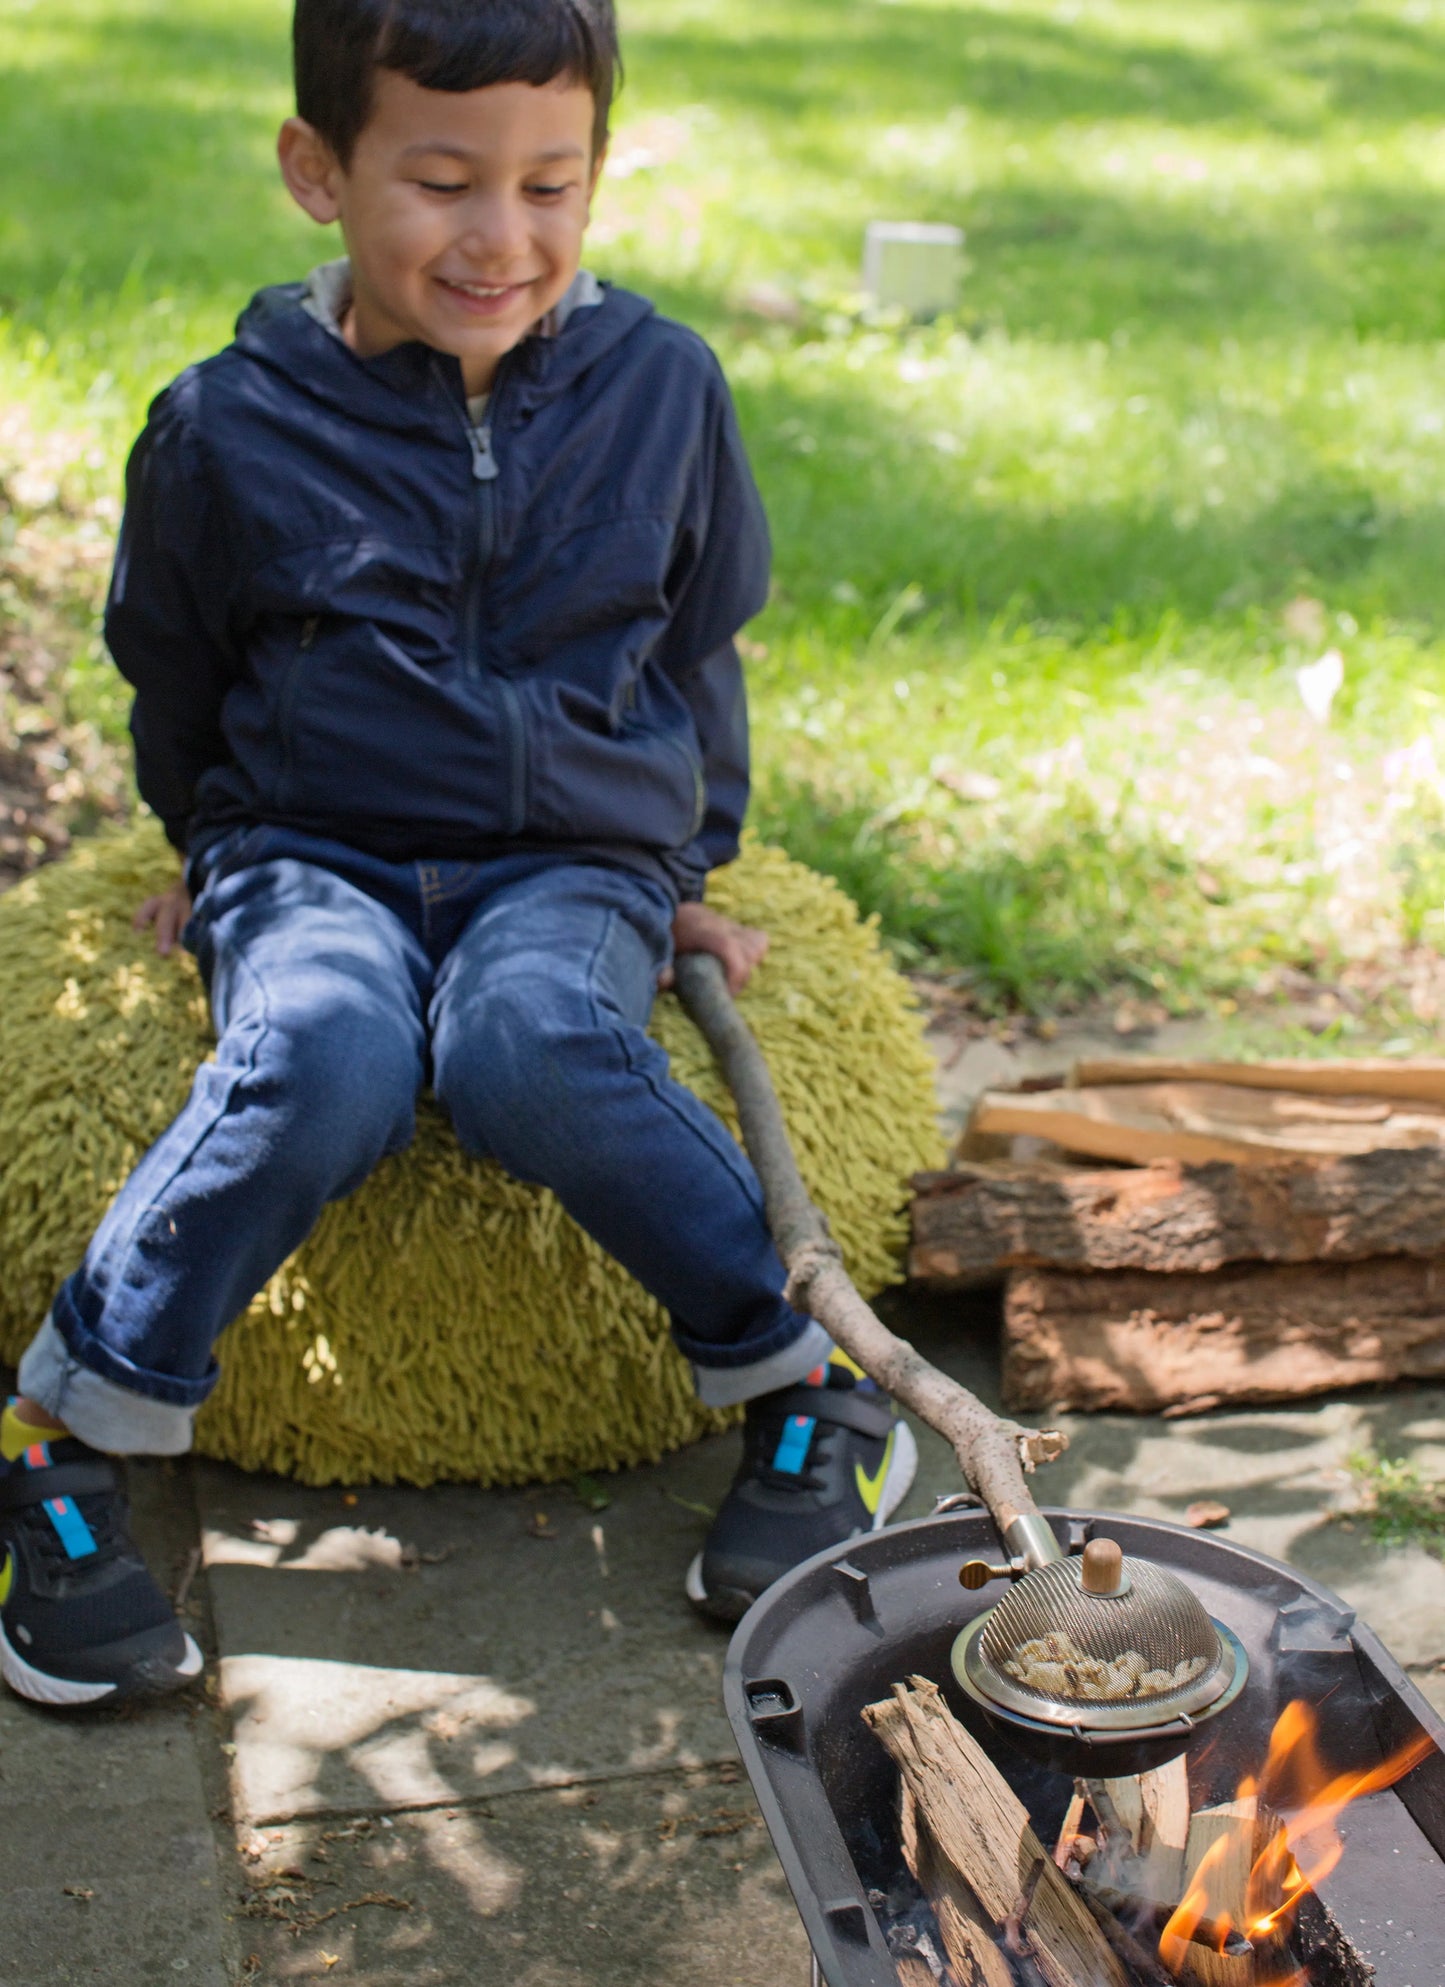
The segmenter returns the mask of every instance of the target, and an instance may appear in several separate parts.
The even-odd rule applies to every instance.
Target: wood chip
[[[1197,1500],[1188,1506],[1184,1514],[1184,1523],[1194,1529],[1208,1529],[1224,1525],[1231,1517],[1230,1507],[1220,1502],[1211,1500]]]

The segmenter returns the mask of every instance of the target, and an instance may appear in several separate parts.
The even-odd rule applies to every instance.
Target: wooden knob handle
[[[1123,1583],[1123,1552],[1118,1543],[1105,1537],[1090,1540],[1084,1547],[1081,1569],[1081,1586],[1084,1592],[1097,1595],[1111,1596],[1119,1592]]]

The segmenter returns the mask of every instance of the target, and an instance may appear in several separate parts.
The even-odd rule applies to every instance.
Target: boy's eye
[[[420,184],[424,190],[439,194],[454,194],[466,191],[466,182],[451,183],[422,181]]]
[[[567,184],[552,185],[534,184],[528,187],[528,192],[535,196],[548,197],[557,197],[564,194],[569,190]]]

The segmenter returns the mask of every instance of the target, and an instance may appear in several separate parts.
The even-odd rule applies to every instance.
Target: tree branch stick
[[[878,1384],[950,1443],[967,1483],[984,1499],[1007,1543],[1046,1530],[1023,1474],[1061,1454],[1068,1439],[1057,1431],[1037,1431],[996,1416],[969,1391],[947,1377],[880,1321],[849,1279],[837,1247],[798,1170],[765,1059],[731,997],[720,962],[709,954],[687,953],[676,958],[676,992],[716,1058],[735,1100],[745,1145],[762,1185],[770,1230],[788,1273],[788,1301],[813,1316]]]

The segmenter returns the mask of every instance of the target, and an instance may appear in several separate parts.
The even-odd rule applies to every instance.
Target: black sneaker
[[[47,1705],[76,1706],[176,1690],[200,1675],[203,1658],[194,1640],[183,1630],[129,1535],[127,1502],[115,1462],[68,1435],[31,1444],[9,1465],[0,1460],[0,1675],[21,1696]]]
[[[895,1416],[892,1401],[843,1354],[837,1351],[803,1383],[747,1403],[742,1465],[685,1580],[688,1598],[718,1620],[736,1621],[769,1585],[812,1554],[884,1525],[912,1485],[918,1453],[911,1429]]]

